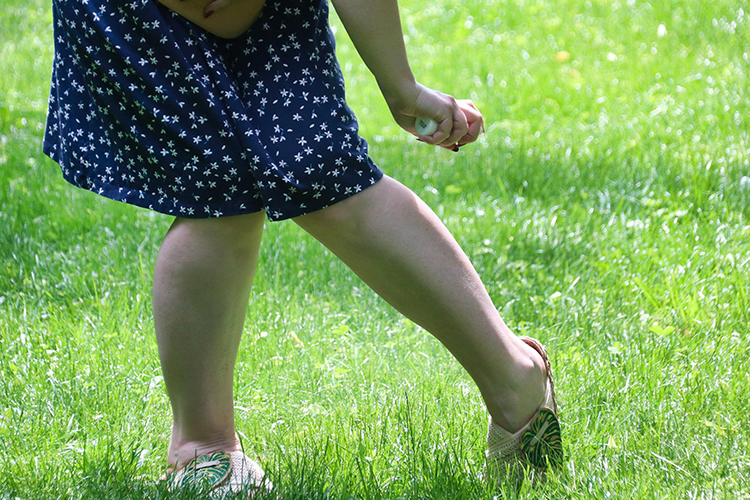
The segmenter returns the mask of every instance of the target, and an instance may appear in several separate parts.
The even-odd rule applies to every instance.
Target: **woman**
[[[237,489],[243,484],[269,487],[258,464],[242,453],[234,426],[232,386],[234,366],[257,260],[264,220],[292,220],[338,256],[366,283],[401,313],[437,337],[475,380],[490,413],[486,455],[487,479],[499,480],[530,465],[540,473],[563,459],[552,374],[545,348],[533,338],[515,336],[503,322],[469,260],[434,212],[412,191],[381,171],[368,155],[367,142],[358,135],[358,122],[344,99],[344,85],[329,24],[327,0],[164,0],[164,5],[151,0],[112,4],[103,0],[54,0],[55,53],[44,152],[60,164],[65,180],[113,199],[176,216],[164,239],[155,264],[153,303],[159,354],[174,419],[168,451],[168,473],[178,487],[193,484],[214,492]],[[421,140],[453,151],[476,140],[482,130],[483,118],[474,105],[418,84],[406,58],[396,0],[331,0],[356,47],[375,77],[396,123],[415,136],[414,117],[434,118],[440,128]]]

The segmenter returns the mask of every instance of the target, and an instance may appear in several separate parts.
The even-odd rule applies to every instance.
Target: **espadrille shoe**
[[[249,492],[248,498],[253,498],[255,492],[261,490],[270,491],[273,486],[258,463],[254,462],[241,451],[219,451],[198,456],[190,461],[187,465],[169,478],[172,489],[179,489],[187,487],[193,487],[197,489],[203,494],[207,494],[212,498],[222,498],[227,492],[236,493],[244,490]]]
[[[494,423],[490,415],[489,419],[484,479],[498,485],[508,479],[520,489],[524,478],[524,470],[534,469],[532,485],[545,480],[547,468],[560,468],[563,461],[563,452],[558,411],[553,378],[548,355],[543,345],[535,339],[525,336],[519,337],[540,353],[544,361],[547,374],[544,401],[529,422],[515,433],[511,433]]]

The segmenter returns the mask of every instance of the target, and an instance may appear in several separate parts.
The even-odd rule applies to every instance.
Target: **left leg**
[[[546,369],[540,354],[510,331],[499,315],[478,275],[465,254],[448,230],[430,208],[408,188],[387,175],[374,185],[330,207],[295,218],[295,222],[330,249],[379,295],[407,317],[437,337],[465,368],[476,383],[495,422],[512,433],[523,427],[532,417],[543,401]]]

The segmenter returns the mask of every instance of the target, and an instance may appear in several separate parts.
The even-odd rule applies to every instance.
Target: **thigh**
[[[294,218],[294,222],[314,236],[327,233],[336,234],[342,237],[349,235],[355,237],[363,231],[377,232],[379,226],[395,219],[404,222],[414,216],[418,217],[426,210],[432,212],[417,195],[407,187],[384,173],[380,180],[366,189],[328,207]]]

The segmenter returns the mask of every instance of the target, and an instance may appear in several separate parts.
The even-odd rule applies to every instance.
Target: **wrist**
[[[409,72],[399,79],[377,80],[378,85],[384,98],[390,107],[401,111],[405,108],[409,108],[414,106],[416,98],[419,93],[417,81],[412,73]]]

